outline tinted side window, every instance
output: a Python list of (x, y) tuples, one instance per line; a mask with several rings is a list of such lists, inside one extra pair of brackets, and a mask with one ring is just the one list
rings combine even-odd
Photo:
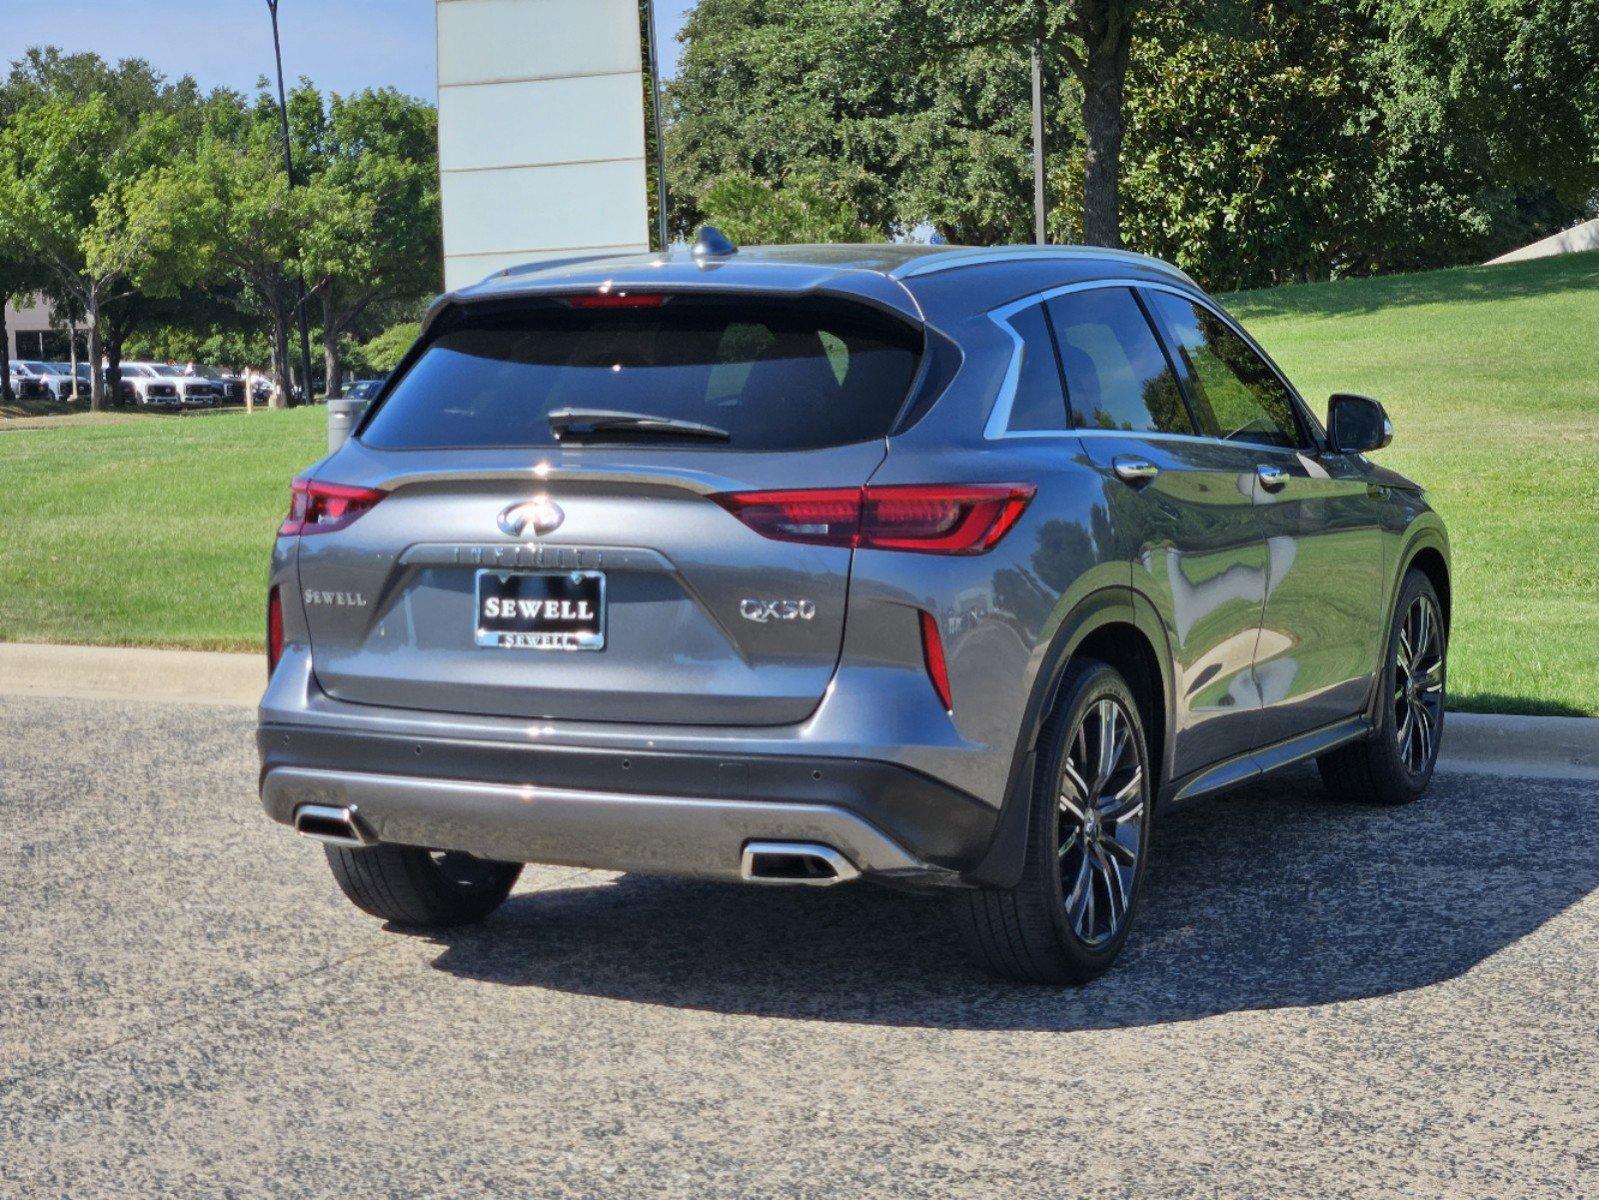
[(1010, 317), (1007, 322), (1022, 340), (1020, 374), (1007, 428), (1011, 431), (1062, 431), (1067, 427), (1065, 398), (1062, 389), (1059, 368), (1042, 304), (1035, 304)]
[(1171, 293), (1150, 291), (1145, 293), (1169, 331), (1187, 374), (1196, 415), (1204, 435), (1261, 444), (1296, 447), (1303, 443), (1289, 393), (1262, 358), (1213, 312)]
[(1069, 404), (1081, 427), (1139, 432), (1153, 431), (1192, 434), (1194, 430), (1179, 387), (1160, 344), (1132, 292), (1125, 288), (1104, 288), (1066, 293), (1048, 302), (1066, 375)]

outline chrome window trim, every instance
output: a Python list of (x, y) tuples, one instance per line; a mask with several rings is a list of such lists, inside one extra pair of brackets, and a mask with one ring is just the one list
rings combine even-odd
[[(1105, 278), (1068, 284), (1038, 292), (990, 310), (987, 315), (1013, 342), (1013, 353), (1004, 381), (984, 429), (984, 440), (1058, 439), (1089, 436), (1116, 436), (1126, 438), (1174, 438), (1236, 447), (1240, 445), (1298, 453), (1319, 449), (1315, 442), (1316, 423), (1310, 418), (1302, 397), (1262, 347), (1228, 314), (1194, 286), (1182, 287), (1162, 282), (1127, 278)], [(1304, 425), (1304, 430), (1311, 433), (1310, 444), (1293, 447), (1247, 442), (1193, 433), (1185, 434), (1154, 430), (1149, 431), (1070, 428), (1059, 431), (1011, 431), (1007, 428), (1016, 398), (1024, 343), (1009, 321), (1016, 313), (1064, 294), (1107, 288), (1144, 289), (1171, 293), (1203, 307), (1217, 317), (1257, 355), (1286, 390)], [(1069, 383), (1065, 388), (1070, 409)]]

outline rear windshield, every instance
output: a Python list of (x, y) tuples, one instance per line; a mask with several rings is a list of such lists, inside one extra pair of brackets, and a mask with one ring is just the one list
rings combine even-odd
[(676, 296), (650, 308), (578, 309), (557, 300), (508, 312), (467, 316), (435, 337), (368, 420), (359, 437), (366, 445), (388, 449), (555, 445), (548, 414), (561, 409), (602, 410), (709, 425), (728, 433), (726, 441), (682, 441), (658, 432), (629, 436), (628, 441), (752, 451), (804, 450), (868, 440), (887, 435), (911, 385), (920, 351), (920, 335), (908, 326), (864, 306), (843, 302)]

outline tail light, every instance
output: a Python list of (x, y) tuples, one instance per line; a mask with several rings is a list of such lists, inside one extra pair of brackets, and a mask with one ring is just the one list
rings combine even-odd
[(667, 299), (666, 295), (655, 293), (632, 293), (624, 291), (604, 291), (595, 293), (570, 296), (565, 299), (569, 306), (580, 309), (633, 309), (656, 308), (663, 306)]
[(278, 587), (270, 588), (267, 612), (267, 626), (266, 647), (269, 678), (282, 658), (284, 644), (282, 603)]
[(945, 709), (953, 711), (952, 693), (940, 631), (933, 615), (925, 611), (920, 611), (920, 619), (924, 662), (929, 678)]
[(279, 536), (306, 535), (332, 532), (346, 527), (382, 500), (387, 493), (381, 490), (318, 482), (296, 477), (291, 484), (291, 504), (289, 512), (279, 530)]
[(944, 554), (981, 554), (996, 545), (1017, 521), (1037, 490), (1030, 485), (889, 485), (852, 488), (790, 490), (721, 494), (714, 499), (756, 532), (773, 539), (814, 544)]
[(851, 546), (858, 544), (861, 516), (861, 488), (817, 489), (720, 494), (715, 500), (756, 532), (771, 539), (824, 545)]
[(950, 554), (980, 554), (992, 548), (1013, 527), (1036, 491), (1028, 485), (1001, 485), (993, 486), (903, 486), (869, 487), (864, 490), (860, 545), (874, 548)]

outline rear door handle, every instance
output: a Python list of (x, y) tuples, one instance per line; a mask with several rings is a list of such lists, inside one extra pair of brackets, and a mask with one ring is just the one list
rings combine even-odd
[(1145, 485), (1159, 474), (1159, 467), (1145, 459), (1128, 456), (1115, 456), (1112, 464), (1115, 475), (1123, 482), (1135, 487)]
[(1265, 490), (1275, 493), (1282, 490), (1289, 480), (1289, 474), (1281, 468), (1269, 465), (1258, 465), (1256, 469), (1258, 479)]

